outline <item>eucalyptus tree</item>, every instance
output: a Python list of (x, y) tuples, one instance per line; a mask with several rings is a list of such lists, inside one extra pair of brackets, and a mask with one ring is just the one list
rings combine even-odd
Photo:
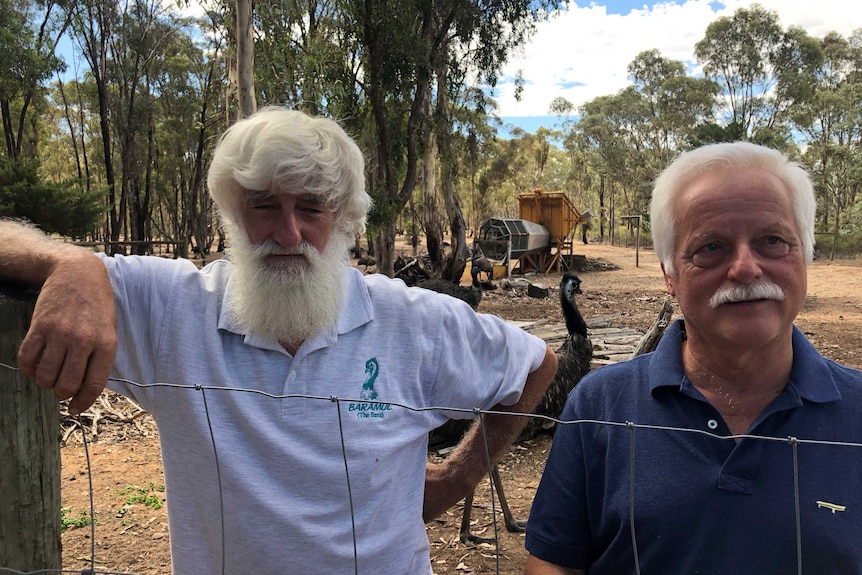
[[(68, 20), (60, 4), (53, 2), (38, 2), (34, 0), (0, 0), (0, 21), (3, 25), (0, 29), (0, 112), (5, 143), (4, 150), (7, 158), (18, 159), (24, 151), (31, 158), (36, 156), (38, 135), (32, 131), (29, 140), (31, 144), (27, 150), (23, 150), (28, 112), (35, 99), (41, 98), (44, 92), (43, 83), (64, 66), (54, 54), (57, 42), (68, 24)], [(35, 126), (37, 122), (31, 122), (29, 126)]]
[(720, 88), (715, 82), (706, 78), (696, 78), (687, 75), (683, 63), (663, 57), (658, 50), (653, 49), (639, 54), (627, 67), (633, 90), (640, 96), (636, 105), (642, 110), (642, 124), (637, 127), (637, 133), (641, 135), (641, 149), (648, 150), (653, 158), (652, 174), (645, 174), (653, 177), (670, 162), (676, 154), (683, 150), (694, 132), (695, 127), (713, 118), (716, 105), (716, 98)]
[[(90, 189), (89, 165), (84, 138), (84, 112), (80, 97), (81, 93), (77, 80), (72, 82), (72, 87), (77, 98), (73, 100), (67, 90), (68, 87), (61, 77), (57, 79), (53, 100), (57, 103), (56, 109), (60, 110), (66, 130), (68, 130), (68, 138), (67, 143), (72, 149), (74, 161), (73, 169), (86, 189)], [(63, 167), (58, 169), (63, 172)]]
[(343, 121), (351, 130), (359, 131), (360, 127), (356, 117), (360, 110), (359, 95), (356, 79), (361, 77), (357, 39), (345, 24), (345, 12), (339, 3), (328, 0), (267, 0), (255, 3), (255, 53), (257, 94), (262, 103), (277, 103), (314, 114), (325, 114)]
[[(137, 0), (122, 6), (120, 17), (109, 39), (109, 60), (106, 69), (112, 88), (110, 95), (111, 123), (120, 160), (120, 198), (118, 228), (128, 231), (125, 236), (136, 242), (146, 242), (152, 239), (150, 213), (154, 192), (153, 188), (155, 164), (157, 152), (155, 137), (156, 126), (159, 120), (157, 103), (159, 79), (164, 73), (165, 62), (175, 47), (175, 40), (186, 22), (181, 19), (160, 0)], [(142, 253), (148, 249), (144, 243), (137, 243), (137, 252)], [(128, 213), (128, 225), (124, 223)]]
[(563, 128), (563, 143), (568, 151), (574, 181), (579, 182), (581, 193), (593, 192), (598, 199), (601, 226), (606, 217), (613, 222), (618, 207), (624, 213), (646, 214), (650, 195), (651, 182), (677, 153), (688, 146), (698, 126), (712, 119), (719, 87), (712, 80), (687, 76), (683, 63), (663, 57), (657, 50), (649, 50), (639, 54), (628, 66), (630, 85), (614, 95), (602, 96), (582, 105), (579, 119), (572, 119), (574, 108), (564, 97), (552, 101), (551, 112), (557, 115)]
[[(555, 97), (549, 106), (549, 113), (558, 117), (558, 126), (561, 133), (561, 144), (567, 155), (569, 164), (568, 188), (572, 199), (575, 204), (581, 206), (588, 206), (593, 205), (593, 166), (595, 162), (593, 155), (589, 151), (589, 147), (579, 121), (574, 104), (562, 97)], [(595, 198), (601, 205), (603, 199), (602, 194), (596, 194)]]
[(725, 113), (724, 124), (737, 126), (746, 139), (776, 144), (776, 136), (788, 135), (781, 125), (786, 119), (788, 110), (797, 98), (799, 85), (796, 81), (800, 70), (815, 65), (816, 53), (807, 35), (800, 30), (784, 31), (780, 25), (777, 13), (755, 4), (748, 8), (740, 8), (730, 17), (719, 18), (708, 25), (704, 38), (695, 45), (695, 55), (703, 66), (704, 74), (721, 85)]
[(86, 135), (86, 110), (82, 101), (82, 88), (77, 80), (66, 82), (59, 78), (48, 87), (46, 103), (40, 119), (44, 135), (40, 140), (38, 154), (40, 161), (40, 172), (45, 180), (55, 182), (76, 179), (85, 190), (93, 189), (93, 183), (89, 175), (89, 158), (87, 154)]
[(683, 63), (663, 57), (656, 49), (640, 53), (628, 66), (628, 72), (632, 85), (624, 92), (632, 92), (621, 100), (623, 107), (620, 117), (629, 117), (628, 127), (623, 133), (627, 135), (629, 155), (629, 162), (633, 169), (633, 177), (628, 185), (632, 186), (635, 196), (626, 204), (630, 214), (649, 214), (648, 205), (651, 194), (652, 183), (658, 175), (680, 151), (684, 150), (695, 133), (696, 127), (713, 119), (719, 87), (715, 82), (707, 78), (696, 78), (687, 75)]
[(475, 209), (481, 221), (489, 217), (518, 217), (514, 207), (518, 204), (513, 201), (521, 189), (516, 182), (526, 163), (527, 156), (523, 151), (522, 139), (518, 138), (506, 139), (494, 139), (485, 147), (484, 154), (485, 165), (480, 171), (476, 187), (476, 194)]
[(635, 201), (638, 196), (637, 191), (642, 181), (637, 177), (642, 167), (641, 145), (637, 131), (640, 123), (646, 116), (637, 93), (630, 87), (613, 96), (601, 96), (582, 105), (579, 126), (583, 135), (582, 141), (587, 149), (596, 159), (594, 167), (598, 171), (602, 212), (601, 217), (610, 223), (609, 236), (613, 241), (618, 207), (618, 191), (623, 195), (619, 210), (625, 215), (638, 211)]
[(489, 166), (489, 159), (496, 153), (500, 141), (486, 111), (486, 107), (494, 107), (496, 103), (488, 100), (487, 96), (477, 87), (467, 88), (460, 106), (453, 106), (454, 133), (458, 136), (453, 143), (453, 156), (461, 159), (459, 180), (462, 188), (467, 188), (469, 192), (468, 228), (471, 234), (475, 234), (482, 222), (492, 215), (479, 193), (479, 179)]
[(198, 22), (199, 28), (213, 33), (202, 33), (196, 40), (190, 33), (177, 33), (172, 36), (158, 74), (154, 75), (153, 92), (157, 93), (154, 137), (157, 151), (154, 189), (158, 202), (158, 213), (151, 218), (160, 236), (176, 242), (179, 255), (186, 258), (192, 241), (202, 256), (207, 255), (220, 232), (214, 219), (212, 202), (204, 187), (206, 168), (214, 142), (222, 130), (225, 111), (222, 80), (226, 75), (226, 62), (223, 56), (223, 37), (215, 32), (221, 25), (218, 14), (210, 13)]
[(820, 227), (822, 231), (840, 230), (848, 223), (846, 215), (859, 199), (862, 182), (862, 92), (862, 30), (857, 30), (848, 40), (836, 33), (830, 33), (819, 42), (823, 57), (819, 67), (800, 81), (811, 90), (810, 95), (794, 107), (792, 116), (795, 127), (806, 139), (805, 159), (810, 166), (820, 206)]
[[(538, 18), (562, 3), (556, 0), (504, 2), (500, 1), (482, 2), (454, 0), (442, 0), (390, 3), (371, 0), (364, 2), (349, 3), (352, 26), (361, 45), (363, 75), (359, 79), (373, 128), (371, 140), (369, 184), (376, 208), (370, 221), (376, 234), (376, 251), (379, 270), (392, 273), (395, 219), (410, 198), (419, 176), (418, 164), (422, 155), (422, 133), (433, 125), (440, 138), (450, 138), (452, 130), (447, 117), (428, 118), (426, 103), (437, 76), (445, 69), (447, 74), (444, 91), (447, 95), (463, 94), (459, 87), (469, 71), (491, 86), (496, 84), (497, 74), (512, 49), (522, 44), (532, 31)], [(464, 241), (459, 237), (453, 237), (453, 242)]]
[(79, 47), (89, 67), (88, 74), (95, 86), (99, 132), (102, 145), (102, 155), (107, 193), (107, 204), (105, 228), (106, 236), (113, 241), (118, 241), (120, 233), (120, 210), (117, 202), (115, 169), (113, 160), (112, 133), (110, 122), (109, 85), (108, 71), (109, 45), (111, 37), (120, 17), (117, 4), (111, 0), (79, 0), (70, 6), (71, 22), (70, 32), (73, 40)]
[(236, 66), (236, 86), (238, 98), (238, 108), (239, 118), (247, 117), (253, 114), (257, 108), (257, 102), (254, 82), (255, 60), (253, 22), (253, 0), (236, 0), (235, 7)]

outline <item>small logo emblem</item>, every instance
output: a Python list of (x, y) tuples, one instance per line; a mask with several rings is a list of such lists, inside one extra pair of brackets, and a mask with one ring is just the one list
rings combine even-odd
[(378, 376), (379, 366), (376, 357), (372, 357), (365, 363), (365, 374), (368, 376), (362, 387), (360, 394), (360, 399), (371, 401), (375, 400), (378, 395), (374, 388), (374, 382)]
[(351, 403), (348, 406), (348, 411), (355, 413), (357, 418), (362, 419), (380, 419), (384, 418), (387, 411), (391, 411), (392, 406), (388, 403), (375, 402), (378, 396), (377, 392), (374, 388), (374, 384), (379, 372), (379, 365), (375, 356), (365, 362), (365, 369), (366, 379), (362, 386), (359, 396), (363, 402)]
[(846, 506), (818, 500), (816, 501), (818, 508), (825, 508), (830, 510), (834, 515), (838, 511), (842, 512), (846, 510)]

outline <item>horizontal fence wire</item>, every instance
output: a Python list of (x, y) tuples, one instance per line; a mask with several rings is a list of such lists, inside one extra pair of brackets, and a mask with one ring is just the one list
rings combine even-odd
[[(479, 422), (485, 448), (485, 460), (488, 470), (492, 523), (495, 541), (496, 573), (500, 572), (500, 555), (494, 485), (491, 475), (491, 459), (488, 450), (484, 415), (499, 415), (541, 419), (556, 425), (598, 425), (627, 428), (630, 432), (629, 505), (629, 526), (634, 553), (632, 572), (641, 575), (634, 516), (636, 475), (635, 454), (635, 435), (637, 430), (658, 430), (679, 433), (693, 433), (720, 440), (734, 441), (749, 439), (788, 444), (792, 450), (792, 458), (796, 531), (797, 572), (802, 573), (802, 558), (798, 460), (797, 448), (800, 444), (862, 448), (862, 443), (856, 442), (814, 440), (794, 437), (779, 437), (744, 434), (724, 436), (700, 429), (587, 419), (563, 420), (543, 415), (517, 413), (508, 411), (440, 406), (415, 406), (402, 403), (346, 397), (299, 394), (275, 394), (253, 389), (194, 384), (158, 383), (140, 383), (118, 378), (110, 378), (114, 381), (143, 389), (159, 387), (182, 389), (201, 393), (214, 454), (216, 473), (219, 474), (218, 448), (209, 413), (208, 392), (249, 393), (277, 400), (298, 398), (334, 404), (338, 418), (340, 439), (353, 533), (354, 572), (358, 574), (358, 553), (352, 493), (350, 486), (350, 466), (346, 451), (342, 421), (341, 404), (345, 402), (389, 405), (413, 412), (440, 411), (474, 416)], [(91, 543), (89, 562), (90, 568), (77, 570), (63, 569), (45, 569), (25, 572), (0, 565), (0, 574), (31, 575), (46, 573), (75, 573), (85, 575), (137, 575), (133, 573), (95, 569), (96, 561), (95, 553), (96, 527), (92, 475), (86, 427), (79, 419), (83, 437), (89, 483)], [(220, 499), (222, 544), (221, 575), (225, 575), (224, 502)], [(0, 367), (17, 371), (17, 367), (0, 362)], [(221, 479), (219, 475), (217, 482), (221, 499)]]

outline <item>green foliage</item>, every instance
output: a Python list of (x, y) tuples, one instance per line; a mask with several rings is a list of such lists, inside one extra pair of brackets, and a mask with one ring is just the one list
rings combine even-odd
[(101, 204), (101, 194), (97, 191), (85, 191), (79, 182), (49, 183), (40, 180), (38, 174), (38, 162), (34, 160), (11, 160), (0, 157), (0, 217), (8, 217), (28, 220), (39, 226), (45, 233), (54, 233), (75, 238), (84, 237), (95, 228), (104, 209)]
[[(781, 27), (777, 13), (755, 4), (748, 8), (741, 8), (730, 17), (719, 18), (708, 26), (704, 38), (695, 45), (695, 55), (704, 68), (704, 74), (722, 86), (722, 94), (726, 98), (725, 117), (728, 123), (738, 123), (747, 139), (755, 140), (757, 130), (772, 128), (789, 114), (793, 105), (810, 94), (810, 72), (817, 67), (822, 55), (816, 44), (803, 30), (793, 29), (785, 32)], [(759, 138), (772, 142), (775, 132)]]
[(745, 134), (742, 125), (736, 122), (731, 122), (725, 126), (720, 125), (712, 122), (707, 122), (697, 126), (695, 132), (691, 138), (689, 143), (691, 148), (696, 148), (708, 144), (738, 141), (744, 139)]
[(126, 506), (141, 504), (156, 510), (161, 508), (163, 504), (161, 495), (165, 490), (165, 486), (150, 482), (149, 486), (145, 488), (133, 485), (128, 485), (118, 493), (121, 495), (126, 495), (125, 504), (124, 508), (118, 511), (119, 514), (125, 514), (126, 510)]
[(817, 258), (844, 257), (855, 257), (862, 253), (862, 232), (848, 229), (833, 235), (819, 235), (816, 237), (815, 250)]
[(838, 255), (848, 256), (862, 254), (862, 234), (858, 233), (842, 233), (844, 234), (839, 234), (835, 241), (835, 246), (834, 253)]
[(71, 507), (63, 507), (61, 510), (61, 528), (62, 530), (79, 528), (88, 526), (94, 523), (98, 524), (98, 520), (94, 521), (84, 510), (80, 510), (77, 517), (70, 515), (72, 510)]

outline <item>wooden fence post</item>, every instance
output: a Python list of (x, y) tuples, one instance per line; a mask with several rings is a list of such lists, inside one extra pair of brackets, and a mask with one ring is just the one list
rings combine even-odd
[[(59, 570), (61, 566), (61, 553), (59, 411), (57, 402), (52, 393), (40, 388), (18, 371), (0, 366), (0, 574), (7, 568), (22, 571)], [(0, 284), (0, 362), (17, 367), (16, 353), (30, 323), (36, 295), (17, 291)]]

